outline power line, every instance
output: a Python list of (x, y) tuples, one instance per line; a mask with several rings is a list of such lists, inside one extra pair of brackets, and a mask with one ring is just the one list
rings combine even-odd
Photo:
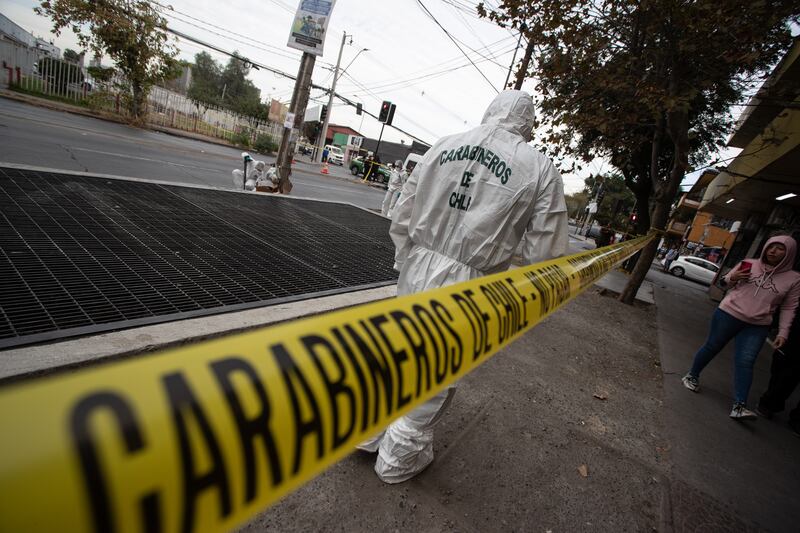
[(459, 45), (458, 43), (450, 34), (439, 22), (436, 18), (428, 9), (422, 2), (421, 0), (417, 0), (417, 2), (421, 7), (428, 15), (442, 30), (461, 52), (470, 62), (492, 88), (495, 92), (499, 94), (499, 92), (494, 86), (494, 85), (478, 67)]
[[(383, 92), (395, 91), (418, 84), (423, 81), (436, 78), (466, 67), (470, 67), (470, 63), (465, 63), (453, 66), (449, 68), (424, 74), (419, 76), (391, 82), (376, 84), (362, 85), (362, 88), (367, 87), (371, 90), (379, 90)], [(503, 51), (504, 54), (514, 48)], [(477, 63), (487, 60), (478, 60)]]
[(292, 55), (272, 50), (258, 45), (258, 41), (245, 41), (232, 36), (217, 32), (182, 19), (171, 13), (165, 13), (163, 14), (175, 20), (201, 30), (225, 39), (238, 43), (269, 53), (285, 58), (295, 60), (299, 60), (300, 56)]
[[(436, 69), (447, 66), (446, 70), (450, 71), (450, 67), (456, 67), (455, 62), (464, 61), (461, 55), (424, 68), (407, 73), (413, 77), (407, 79), (416, 79), (420, 77), (436, 74), (443, 71), (439, 70), (432, 71), (431, 69)], [(379, 81), (367, 85), (372, 88), (374, 88), (402, 83), (403, 80), (398, 81), (396, 77)], [(491, 43), (482, 49), (488, 52), (497, 45), (506, 46), (509, 37), (508, 36)], [(500, 51), (498, 46), (498, 50), (492, 53), (504, 55), (514, 49), (513, 47)], [(462, 63), (457, 66), (458, 69), (464, 66), (469, 66), (469, 63)], [(421, 76), (413, 76), (418, 74)]]
[[(170, 32), (178, 37), (208, 48), (217, 52), (250, 64), (257, 68), (265, 70), (292, 80), (296, 80), (296, 76), (287, 73), (266, 65), (264, 65), (201, 40), (171, 28), (167, 27), (166, 31)], [(429, 146), (432, 144), (394, 125), (390, 125), (390, 127), (411, 138)], [(357, 104), (348, 98), (335, 92), (333, 95), (352, 107), (357, 107)], [(312, 83), (310, 88), (322, 90), (329, 95), (330, 89)], [(379, 117), (363, 108), (362, 112), (376, 119)]]

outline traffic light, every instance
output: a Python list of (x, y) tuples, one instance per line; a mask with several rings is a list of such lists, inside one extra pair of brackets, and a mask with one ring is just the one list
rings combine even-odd
[(320, 122), (324, 122), (327, 116), (328, 110), (328, 106), (324, 104), (322, 106), (320, 117)]
[(380, 111), (378, 119), (381, 122), (386, 122), (392, 105), (390, 101), (383, 101)]
[(362, 103), (357, 103), (356, 106), (356, 114), (358, 115), (362, 115), (362, 107), (363, 109)]
[(395, 104), (391, 104), (386, 121), (386, 125), (391, 125), (392, 123), (395, 112), (396, 106)]

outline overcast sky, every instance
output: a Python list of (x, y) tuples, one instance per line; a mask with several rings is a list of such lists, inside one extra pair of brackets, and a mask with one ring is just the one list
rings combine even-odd
[[(390, 100), (398, 106), (393, 123), (430, 144), (442, 136), (471, 128), (478, 125), (486, 107), (504, 83), (519, 35), (476, 16), (474, 7), (476, 3), (469, 0), (421, 0), (445, 29), (456, 39), (478, 68), (472, 65), (445, 33), (423, 10), (418, 0), (369, 1), (359, 0), (337, 0), (328, 29), (323, 56), (317, 58), (313, 76), (313, 83), (329, 87), (343, 32), (353, 36), (344, 49), (341, 66), (350, 65), (337, 84), (336, 92), (362, 103), (366, 109), (377, 115), (382, 100)], [(162, 4), (172, 6), (172, 11), (165, 11), (169, 25), (180, 31), (229, 51), (238, 50), (241, 55), (293, 75), (297, 73), (301, 52), (286, 46), (291, 25), (298, 2), (290, 0), (232, 0), (225, 2), (206, 0), (157, 0)], [(2, 12), (16, 23), (35, 34), (50, 39), (60, 48), (77, 48), (77, 40), (67, 30), (58, 37), (51, 35), (51, 21), (32, 13), (38, 2), (31, 0), (2, 0)], [(381, 124), (367, 115), (357, 116), (353, 108), (335, 101), (331, 116), (331, 123), (348, 125), (369, 137), (378, 138)], [(264, 100), (272, 97), (288, 103), (294, 81), (262, 70), (250, 73)], [(591, 172), (612, 170), (601, 160), (597, 160), (577, 175), (564, 175), (566, 192), (575, 192), (583, 187), (583, 178)], [(206, 50), (219, 62), (228, 62), (226, 56), (190, 42), (179, 40), (180, 58), (191, 61), (196, 53)], [(411, 143), (411, 138), (387, 127), (382, 138), (392, 141)], [(309, 106), (328, 101), (319, 90), (312, 90)], [(522, 89), (534, 91), (533, 82), (528, 79)], [(369, 50), (355, 57), (363, 47)], [(519, 50), (518, 62), (525, 50)]]

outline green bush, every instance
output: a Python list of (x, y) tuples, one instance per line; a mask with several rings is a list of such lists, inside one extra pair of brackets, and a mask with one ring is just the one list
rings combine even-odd
[(236, 145), (248, 148), (250, 147), (250, 136), (249, 132), (245, 131), (240, 131), (233, 134), (231, 138), (231, 142)]
[(91, 92), (87, 99), (87, 104), (89, 108), (95, 111), (108, 110), (115, 110), (115, 105), (116, 103), (114, 94), (108, 91), (99, 90)]
[(255, 142), (253, 146), (254, 150), (260, 153), (266, 154), (277, 151), (278, 147), (277, 143), (273, 140), (272, 136), (265, 134), (261, 134), (257, 136), (257, 137)]

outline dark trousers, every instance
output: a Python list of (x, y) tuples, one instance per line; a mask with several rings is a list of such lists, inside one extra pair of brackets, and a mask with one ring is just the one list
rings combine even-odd
[[(759, 401), (759, 405), (774, 413), (784, 410), (786, 402), (800, 382), (800, 346), (787, 346), (783, 348), (787, 356), (775, 351), (772, 356), (771, 374), (768, 388)], [(800, 404), (790, 412), (790, 421), (800, 424)]]

